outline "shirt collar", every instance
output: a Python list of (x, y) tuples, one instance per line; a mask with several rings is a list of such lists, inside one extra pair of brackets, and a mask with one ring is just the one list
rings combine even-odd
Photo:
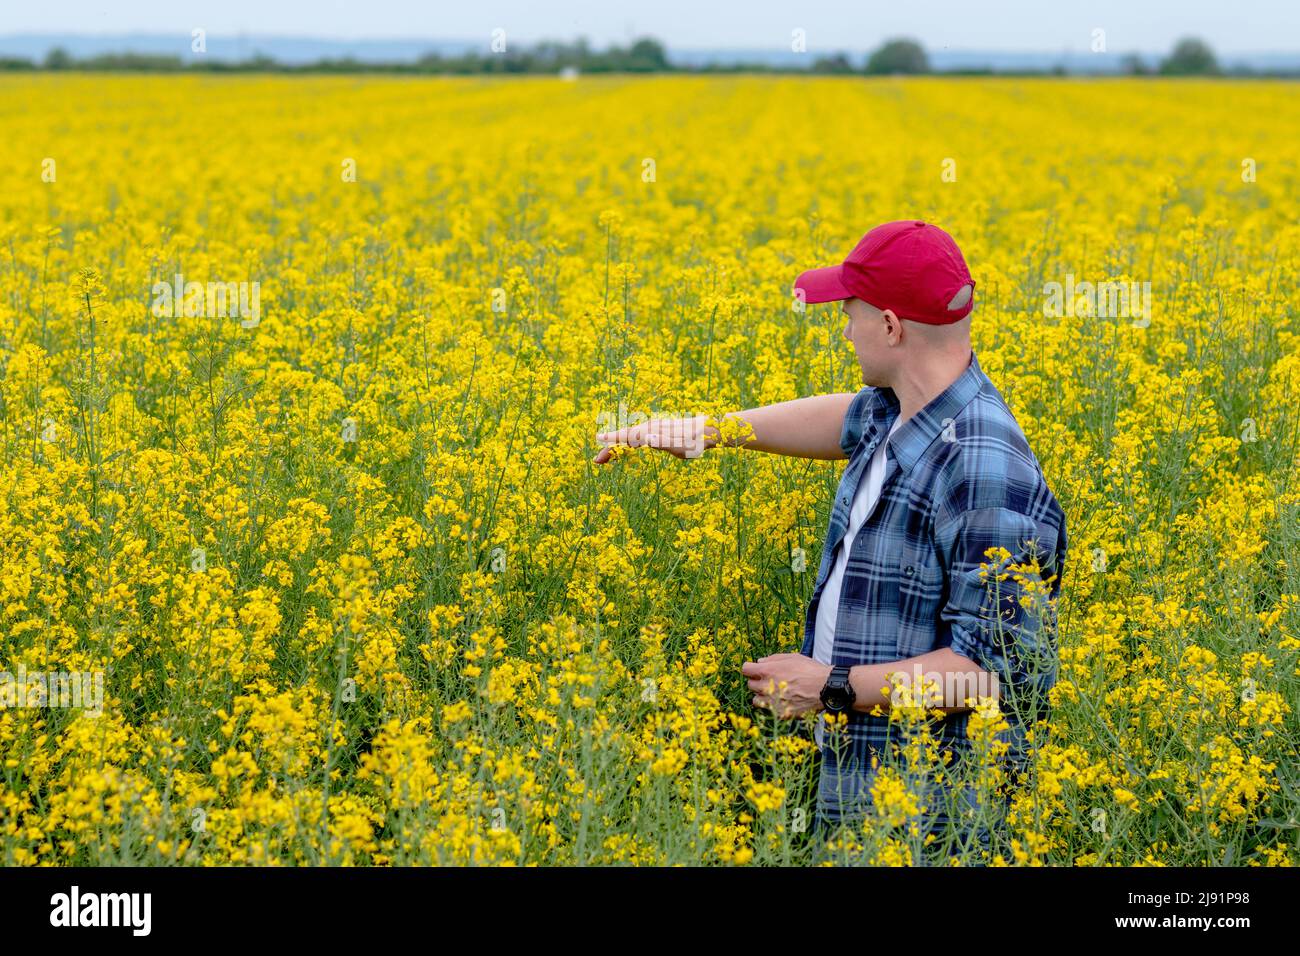
[[(970, 360), (965, 371), (948, 387), (902, 425), (887, 442), (903, 472), (907, 473), (945, 427), (945, 420), (953, 419), (975, 396), (981, 389), (984, 377), (973, 349)], [(883, 386), (875, 391), (875, 402), (871, 410), (872, 429), (881, 428), (884, 434), (896, 419), (901, 408), (894, 390)]]

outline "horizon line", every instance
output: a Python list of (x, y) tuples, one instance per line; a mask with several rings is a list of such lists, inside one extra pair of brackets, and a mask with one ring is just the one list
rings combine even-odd
[[(828, 46), (817, 45), (816, 53), (871, 53), (882, 44), (895, 39), (909, 39), (919, 43), (927, 53), (938, 51), (956, 54), (1032, 54), (1047, 55), (1082, 54), (1101, 57), (1132, 54), (1163, 55), (1169, 50), (1138, 47), (1127, 47), (1099, 52), (1091, 51), (1086, 43), (1058, 48), (1045, 46), (1033, 47), (957, 47), (949, 45), (929, 45), (913, 36), (891, 35), (883, 37), (872, 47)], [(265, 32), (250, 30), (238, 32), (208, 32), (207, 39), (249, 39), (312, 41), (336, 43), (434, 43), (466, 45), (487, 44), (491, 38), (386, 35), (344, 36), (326, 34)], [(651, 33), (640, 33), (624, 40), (612, 40), (599, 44), (579, 32), (571, 37), (546, 36), (518, 38), (512, 41), (521, 45), (548, 43), (570, 44), (585, 39), (595, 48), (628, 45), (644, 39), (654, 40), (670, 51), (721, 53), (777, 53), (799, 55), (778, 44), (770, 46), (737, 46), (670, 43)], [(132, 30), (59, 32), (53, 31), (29, 31), (0, 33), (0, 41), (7, 39), (85, 38), (106, 39), (139, 37), (158, 38), (190, 38), (191, 31), (159, 31), (136, 29)], [(1221, 48), (1203, 37), (1197, 37), (1207, 43), (1219, 57), (1274, 55), (1300, 56), (1300, 48)]]

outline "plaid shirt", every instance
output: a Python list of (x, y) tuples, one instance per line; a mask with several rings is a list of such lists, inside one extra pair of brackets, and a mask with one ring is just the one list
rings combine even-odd
[[(1030, 715), (1046, 717), (1046, 692), (1054, 685), (1057, 672), (1054, 609), (1067, 547), (1064, 517), (1016, 420), (972, 353), (968, 368), (952, 385), (904, 423), (887, 443), (885, 478), (880, 498), (854, 539), (843, 578), (832, 655), (833, 665), (878, 664), (906, 659), (947, 646), (997, 676), (1005, 714), (1012, 700), (1032, 701)], [(899, 403), (892, 389), (867, 387), (857, 393), (845, 414), (840, 443), (849, 459), (839, 483), (814, 591), (807, 610), (802, 654), (812, 656), (818, 601), (846, 530), (853, 497), (878, 444), (899, 415)], [(1014, 563), (1026, 562), (1035, 547), (1050, 602), (1042, 614), (1026, 612), (1012, 576), (999, 583), (996, 597), (981, 572), (988, 548), (1005, 548)], [(852, 711), (839, 757), (868, 767), (873, 749), (885, 752), (890, 736), (890, 718)], [(957, 757), (966, 746), (967, 710), (934, 721), (940, 745)], [(1023, 728), (1008, 714), (1012, 761), (1023, 758)], [(839, 773), (828, 737), (823, 753), (823, 775)]]

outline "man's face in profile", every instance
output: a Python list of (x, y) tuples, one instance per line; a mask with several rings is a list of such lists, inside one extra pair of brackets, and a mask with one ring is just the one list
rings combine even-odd
[(886, 354), (884, 312), (855, 296), (842, 301), (841, 311), (847, 317), (842, 336), (852, 343), (862, 374), (863, 384), (876, 387), (886, 384), (883, 368), (880, 361)]

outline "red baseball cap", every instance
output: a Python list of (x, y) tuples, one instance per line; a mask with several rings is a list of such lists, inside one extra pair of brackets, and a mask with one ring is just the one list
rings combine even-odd
[[(857, 297), (880, 309), (890, 309), (901, 318), (933, 325), (949, 324), (967, 316), (973, 307), (974, 282), (958, 247), (950, 235), (938, 226), (917, 220), (902, 220), (882, 224), (867, 232), (841, 264), (805, 271), (796, 279), (794, 287), (806, 303), (819, 303)], [(971, 286), (972, 295), (962, 306), (949, 310), (949, 304), (965, 284)]]

